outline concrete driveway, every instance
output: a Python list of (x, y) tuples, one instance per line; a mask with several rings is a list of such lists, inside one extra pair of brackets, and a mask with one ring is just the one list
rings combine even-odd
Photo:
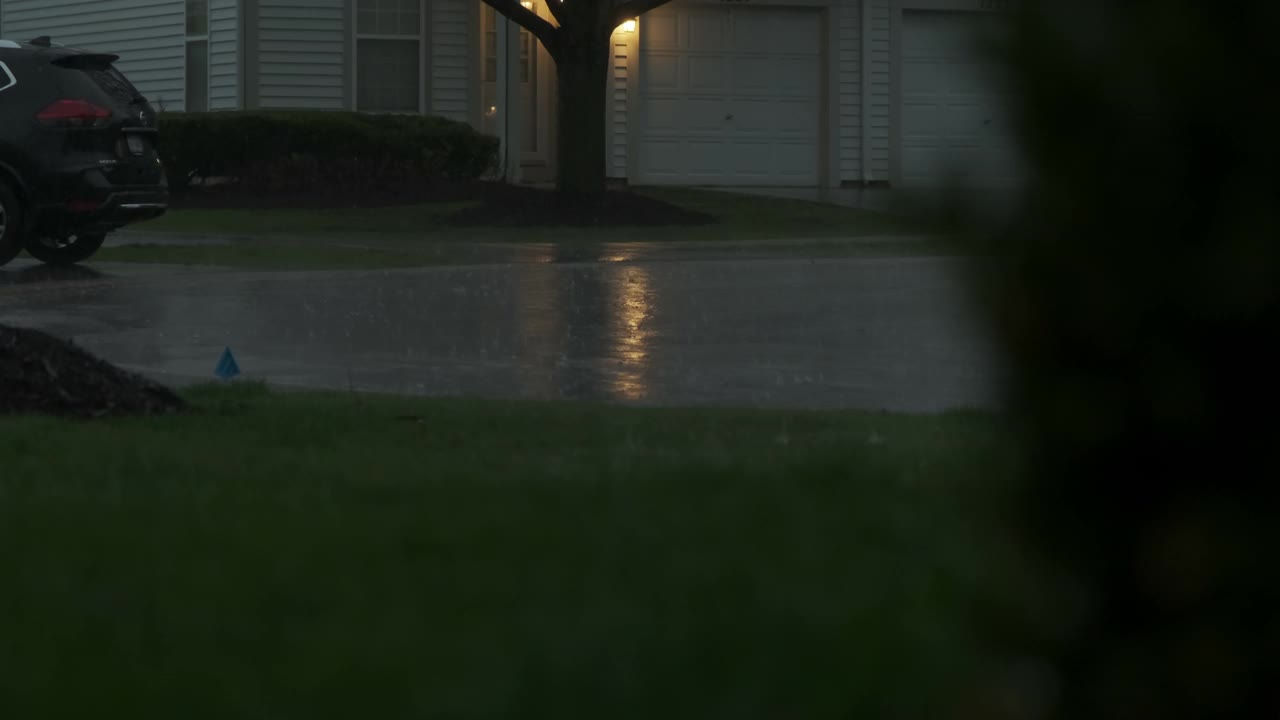
[(253, 272), (103, 263), (87, 269), (56, 271), (22, 262), (0, 269), (0, 323), (38, 328), (73, 340), (109, 360), (173, 382), (210, 380), (223, 347), (231, 347), (246, 375), (282, 385), (430, 395), (583, 399), (655, 405), (700, 405), (929, 411), (995, 405), (998, 374), (991, 350), (958, 278), (959, 261), (937, 258), (781, 259), (605, 262), (524, 262), (369, 272)]

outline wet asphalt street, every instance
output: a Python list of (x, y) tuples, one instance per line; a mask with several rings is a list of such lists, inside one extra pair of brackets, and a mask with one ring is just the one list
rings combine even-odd
[(552, 399), (565, 398), (671, 406), (703, 405), (934, 411), (996, 404), (997, 373), (991, 349), (961, 286), (958, 260), (939, 258), (774, 259), (634, 262), (519, 262), (388, 271), (257, 272), (104, 263), (56, 272), (21, 260), (0, 270), (0, 323), (37, 328), (70, 339), (120, 365), (176, 383), (211, 380), (223, 347), (231, 347), (246, 376), (282, 385), (413, 394)]

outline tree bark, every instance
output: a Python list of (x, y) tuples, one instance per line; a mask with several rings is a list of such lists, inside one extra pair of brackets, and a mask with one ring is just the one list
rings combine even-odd
[(558, 179), (557, 188), (563, 196), (599, 197), (606, 191), (606, 137), (605, 116), (608, 62), (608, 36), (602, 42), (565, 52), (556, 62), (558, 85), (558, 141), (557, 145)]

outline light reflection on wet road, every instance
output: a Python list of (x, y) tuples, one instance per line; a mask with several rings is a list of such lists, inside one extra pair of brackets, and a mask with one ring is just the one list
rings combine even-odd
[(435, 395), (587, 399), (645, 404), (852, 408), (927, 411), (995, 404), (997, 374), (990, 351), (957, 277), (958, 261), (938, 258), (806, 259), (586, 263), (540, 262), (441, 267), (396, 271), (247, 272), (113, 264), (59, 271), (20, 263), (0, 270), (0, 322), (38, 328), (69, 338), (116, 363), (177, 379), (209, 379), (223, 346), (231, 346), (247, 376), (287, 385)]

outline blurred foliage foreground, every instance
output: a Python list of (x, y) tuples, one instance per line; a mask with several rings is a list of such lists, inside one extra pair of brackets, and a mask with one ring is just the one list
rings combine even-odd
[(980, 284), (1014, 365), (1013, 402), (1035, 472), (1019, 516), (1061, 581), (1060, 595), (1070, 608), (1035, 637), (1023, 627), (1015, 645), (1054, 659), (1048, 716), (1075, 718), (1278, 717), (1280, 707), (1280, 624), (1277, 618), (1276, 501), (1277, 391), (1280, 267), (1280, 152), (1277, 148), (1280, 2), (1045, 0), (1023, 4), (1015, 32), (1000, 47), (1021, 103), (1018, 119), (1029, 167), (1029, 189), (1016, 217), (994, 234), (996, 258)]

